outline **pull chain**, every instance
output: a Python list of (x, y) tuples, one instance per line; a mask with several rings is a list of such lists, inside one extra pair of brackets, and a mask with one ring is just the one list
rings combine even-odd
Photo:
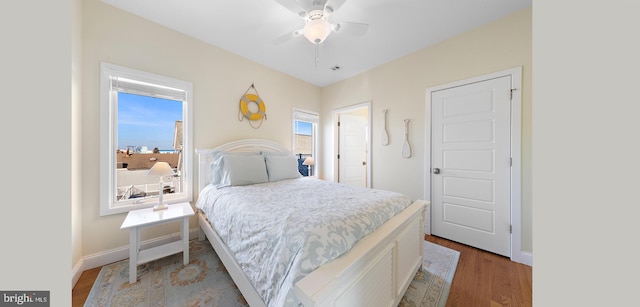
[(314, 58), (314, 71), (317, 71), (317, 66), (319, 59), (319, 44), (313, 44), (315, 45), (314, 50), (315, 51)]

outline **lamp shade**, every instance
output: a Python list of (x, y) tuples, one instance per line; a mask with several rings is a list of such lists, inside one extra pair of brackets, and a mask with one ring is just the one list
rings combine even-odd
[(150, 176), (160, 176), (160, 181), (158, 195), (159, 193), (159, 199), (158, 204), (153, 207), (154, 211), (167, 209), (168, 207), (163, 201), (163, 193), (164, 195), (163, 187), (163, 183), (162, 178), (168, 176), (173, 176), (174, 173), (170, 165), (166, 162), (156, 162), (148, 172), (147, 175)]
[(314, 161), (313, 157), (307, 157), (303, 162), (302, 164), (305, 165), (315, 165), (315, 159)]
[(170, 165), (166, 162), (156, 162), (148, 172), (147, 175), (150, 176), (158, 176), (162, 177), (169, 176), (173, 176), (174, 174), (173, 170)]
[(332, 27), (330, 23), (326, 20), (321, 18), (317, 19), (308, 21), (303, 30), (303, 34), (311, 43), (315, 44), (319, 44), (323, 42), (328, 36), (331, 33)]

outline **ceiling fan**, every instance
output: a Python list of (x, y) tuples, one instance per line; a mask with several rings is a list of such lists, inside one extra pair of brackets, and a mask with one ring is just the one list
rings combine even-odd
[(273, 44), (280, 44), (298, 36), (303, 35), (313, 44), (318, 45), (325, 41), (332, 32), (354, 35), (363, 35), (367, 30), (369, 25), (364, 23), (346, 22), (337, 22), (333, 23), (328, 20), (328, 17), (343, 5), (346, 0), (274, 0), (296, 15), (304, 19), (305, 23), (303, 28), (285, 34), (275, 39)]

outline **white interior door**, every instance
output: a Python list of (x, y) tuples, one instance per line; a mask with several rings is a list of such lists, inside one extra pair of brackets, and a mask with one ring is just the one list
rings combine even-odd
[(367, 155), (366, 151), (367, 149), (366, 142), (367, 122), (365, 117), (347, 114), (339, 114), (339, 157), (338, 161), (339, 165), (338, 180), (341, 183), (358, 186), (367, 187), (367, 169), (366, 165)]
[(511, 76), (505, 76), (432, 92), (431, 97), (432, 113), (431, 209), (432, 234), (505, 256), (510, 256), (510, 217), (511, 213), (510, 192), (511, 159), (510, 146)]

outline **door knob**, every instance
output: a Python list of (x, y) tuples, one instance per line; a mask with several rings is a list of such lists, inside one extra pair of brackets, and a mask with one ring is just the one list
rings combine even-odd
[(362, 164), (364, 167), (366, 165), (366, 161), (363, 161)]
[(433, 171), (434, 174), (439, 174), (440, 173), (440, 169), (438, 168), (434, 168)]

